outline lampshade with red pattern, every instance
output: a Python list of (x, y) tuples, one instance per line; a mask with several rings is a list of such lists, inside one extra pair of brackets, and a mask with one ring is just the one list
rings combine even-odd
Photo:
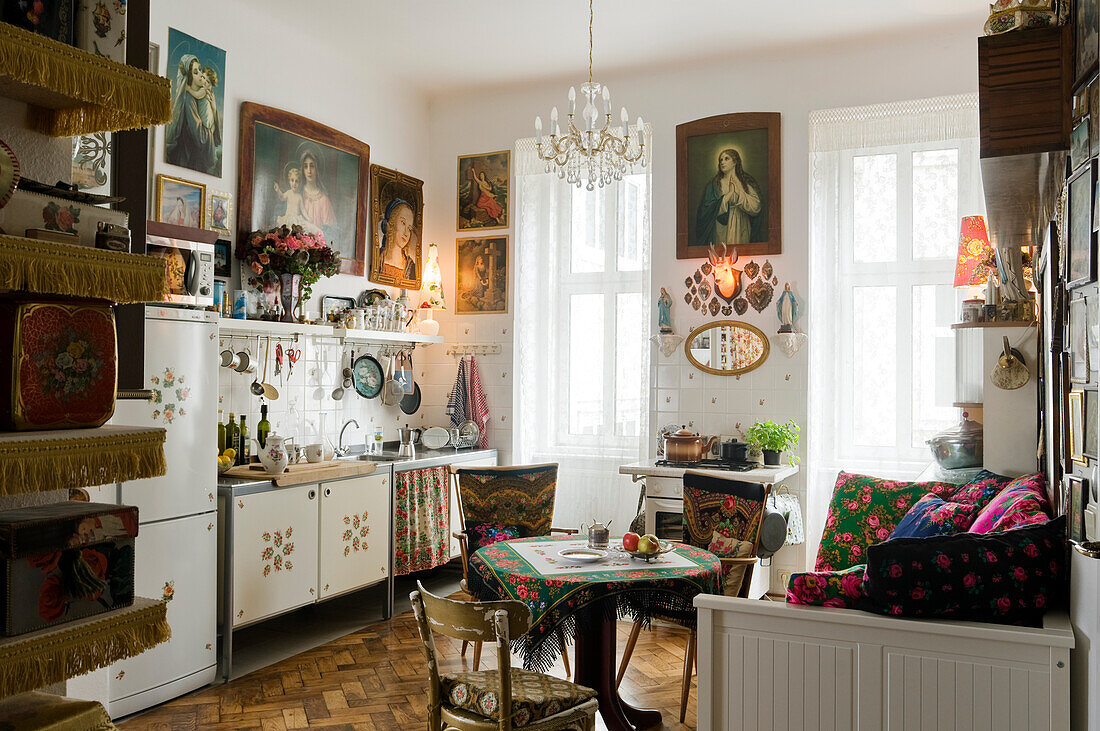
[(960, 287), (984, 284), (988, 280), (990, 268), (995, 260), (986, 225), (983, 216), (968, 216), (962, 218), (960, 238), (954, 282), (954, 287)]

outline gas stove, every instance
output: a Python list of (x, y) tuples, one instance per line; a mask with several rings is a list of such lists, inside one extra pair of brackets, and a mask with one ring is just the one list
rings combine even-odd
[(754, 469), (758, 467), (757, 463), (736, 462), (717, 460), (683, 461), (676, 461), (661, 459), (655, 460), (655, 466), (676, 468), (695, 469), (721, 470), (735, 472), (746, 472)]

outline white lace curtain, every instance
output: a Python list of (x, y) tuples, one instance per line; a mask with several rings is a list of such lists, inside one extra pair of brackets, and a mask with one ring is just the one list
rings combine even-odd
[(516, 292), (514, 372), (517, 376), (514, 419), (516, 464), (558, 462), (559, 470), (554, 526), (577, 529), (581, 521), (612, 519), (614, 530), (623, 531), (637, 510), (638, 487), (617, 472), (620, 465), (644, 458), (648, 424), (650, 297), (649, 169), (591, 193), (567, 184), (546, 169), (534, 152), (534, 140), (517, 140), (513, 162), (516, 178)]

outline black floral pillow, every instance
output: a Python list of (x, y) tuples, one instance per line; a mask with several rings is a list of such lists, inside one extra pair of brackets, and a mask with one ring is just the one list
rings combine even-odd
[(995, 534), (961, 533), (949, 536), (894, 539), (868, 547), (868, 562), (863, 589), (866, 600), (864, 609), (893, 615), (963, 619), (996, 623), (1038, 625), (1048, 606), (1065, 595), (1066, 520), (1063, 516), (1050, 521)]
[(515, 525), (471, 522), (467, 523), (466, 532), (469, 543), (469, 551), (471, 552), (498, 542), (524, 537), (524, 532), (522, 527)]

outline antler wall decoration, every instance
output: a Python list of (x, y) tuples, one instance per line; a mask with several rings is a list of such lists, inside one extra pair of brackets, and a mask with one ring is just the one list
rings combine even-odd
[(743, 269), (739, 269), (735, 265), (738, 258), (735, 247), (728, 247), (724, 242), (721, 246), (721, 255), (716, 250), (713, 244), (709, 246), (709, 255), (708, 259), (713, 269), (714, 291), (728, 303), (732, 302), (741, 292), (741, 277)]

